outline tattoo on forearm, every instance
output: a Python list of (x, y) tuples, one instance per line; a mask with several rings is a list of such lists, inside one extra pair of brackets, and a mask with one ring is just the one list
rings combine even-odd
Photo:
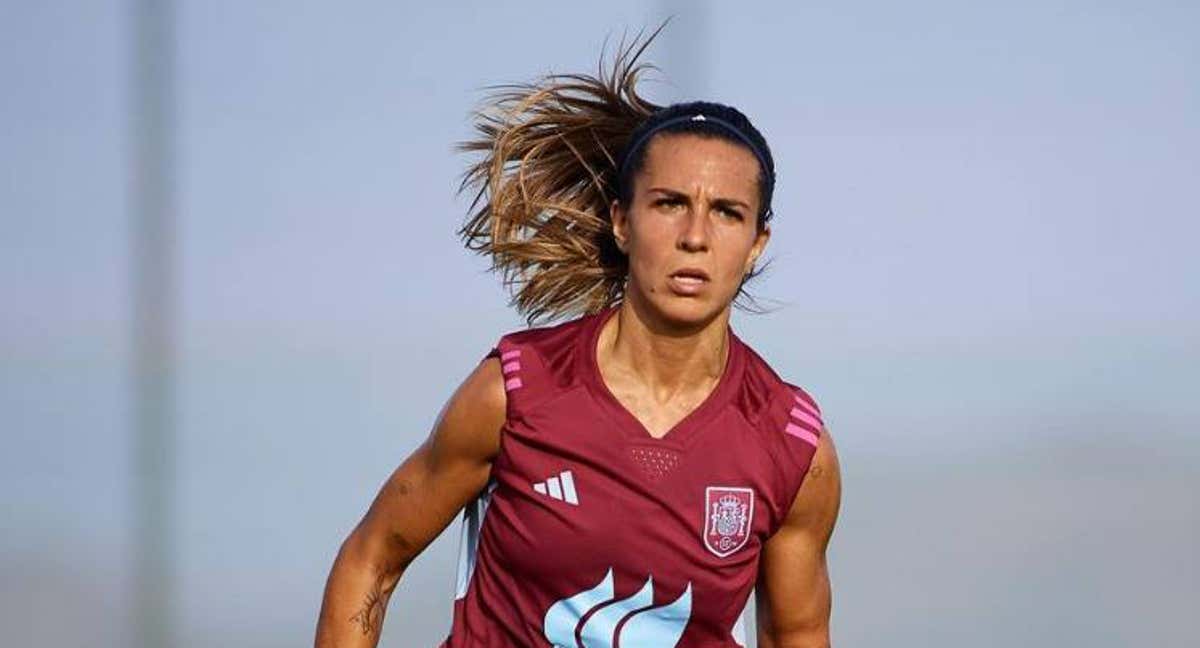
[(375, 580), (365, 597), (362, 608), (349, 620), (359, 627), (363, 635), (378, 633), (381, 626), (386, 600), (383, 594), (382, 585), (382, 575)]
[[(394, 569), (380, 571), (376, 577), (370, 589), (365, 596), (362, 607), (348, 620), (359, 628), (363, 635), (380, 634), (387, 604), (396, 585), (398, 576), (411, 564), (412, 558), (408, 557), (401, 560), (394, 565)], [(412, 544), (401, 535), (395, 534), (392, 540), (405, 548), (411, 548)]]

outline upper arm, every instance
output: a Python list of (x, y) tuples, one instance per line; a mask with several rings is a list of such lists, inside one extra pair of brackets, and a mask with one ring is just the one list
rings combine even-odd
[(490, 474), (491, 464), (499, 449), (500, 431), (505, 419), (506, 400), (499, 360), (489, 356), (464, 380), (440, 411), (429, 437), (392, 473), (347, 541), (354, 543), (357, 549), (381, 571), (399, 574), (452, 520), (456, 514), (485, 487)]
[(756, 590), (759, 647), (767, 648), (828, 646), (832, 594), (826, 563), (826, 550), (837, 519), (841, 493), (840, 470), (832, 437), (825, 427), (801, 486), (782, 526), (767, 542), (763, 550)]

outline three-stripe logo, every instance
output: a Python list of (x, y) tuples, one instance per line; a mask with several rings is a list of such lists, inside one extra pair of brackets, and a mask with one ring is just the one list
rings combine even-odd
[(534, 483), (533, 488), (535, 492), (572, 505), (579, 505), (578, 495), (575, 486), (572, 472), (566, 469), (555, 476), (550, 477), (545, 481)]
[(799, 392), (794, 392), (792, 405), (784, 432), (805, 442), (815, 447), (819, 445), (819, 440), (823, 424), (821, 412), (815, 401)]

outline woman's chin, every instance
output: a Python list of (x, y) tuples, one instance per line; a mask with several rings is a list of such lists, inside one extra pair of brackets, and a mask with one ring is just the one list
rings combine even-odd
[(720, 315), (727, 305), (715, 303), (709, 295), (691, 296), (680, 296), (668, 292), (660, 293), (651, 299), (651, 308), (655, 311), (656, 319), (673, 329), (681, 329), (686, 330), (702, 328), (711, 323), (713, 319)]

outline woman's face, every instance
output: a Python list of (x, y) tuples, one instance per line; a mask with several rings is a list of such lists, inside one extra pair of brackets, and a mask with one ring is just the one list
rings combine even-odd
[(667, 323), (682, 327), (703, 326), (730, 307), (745, 274), (749, 272), (769, 239), (770, 228), (757, 229), (760, 195), (757, 181), (760, 169), (756, 156), (745, 148), (724, 139), (687, 134), (662, 134), (654, 136), (647, 146), (643, 168), (635, 178), (633, 195), (627, 210), (615, 202), (611, 208), (613, 232), (619, 248), (628, 256), (630, 274), (625, 297), (637, 306), (648, 307)]

